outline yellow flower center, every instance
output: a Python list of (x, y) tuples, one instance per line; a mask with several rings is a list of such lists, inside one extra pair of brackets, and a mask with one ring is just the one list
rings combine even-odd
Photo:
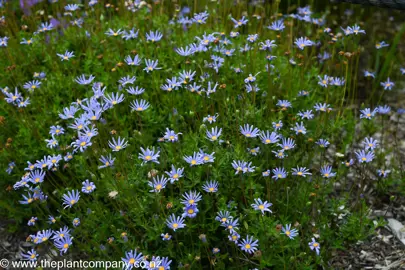
[(212, 136), (211, 139), (213, 140), (217, 140), (217, 136)]
[(270, 139), (266, 139), (265, 142), (267, 143), (271, 143), (271, 140)]
[(149, 161), (149, 159), (150, 161), (152, 157), (149, 155), (148, 155), (144, 158)]
[(246, 249), (250, 249), (251, 247), (251, 245), (250, 244), (246, 244), (245, 247)]
[(85, 146), (86, 145), (86, 141), (85, 143), (84, 141), (80, 143), (80, 146)]
[(193, 209), (189, 209), (188, 212), (189, 214), (193, 214), (194, 212), (194, 210)]
[(172, 226), (173, 228), (177, 229), (179, 225), (176, 223), (175, 222)]
[(72, 205), (76, 203), (76, 199), (75, 201), (74, 199), (70, 201), (71, 206)]
[(179, 175), (178, 174), (174, 174), (172, 178), (177, 179), (178, 179)]
[(67, 249), (69, 247), (69, 243), (68, 245), (67, 243), (63, 245), (63, 248)]
[(265, 209), (264, 208), (264, 205), (260, 205), (257, 207), (261, 210)]
[(160, 184), (159, 184), (156, 186), (156, 190), (161, 190), (162, 189), (162, 185)]
[(115, 147), (116, 150), (120, 150), (121, 148), (122, 147), (118, 145), (116, 146)]

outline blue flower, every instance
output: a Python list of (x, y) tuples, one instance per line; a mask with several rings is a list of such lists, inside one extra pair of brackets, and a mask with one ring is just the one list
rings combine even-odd
[(28, 260), (32, 262), (37, 261), (37, 257), (39, 256), (34, 249), (31, 249), (31, 251), (28, 251), (27, 254), (21, 253), (22, 258), (26, 260)]
[(159, 192), (166, 187), (167, 183), (168, 183), (169, 179), (168, 179), (163, 176), (159, 178), (157, 175), (156, 179), (154, 176), (153, 178), (153, 182), (151, 181), (148, 182), (148, 185), (153, 189), (149, 191), (151, 192)]
[(73, 226), (75, 226), (76, 227), (80, 225), (80, 219), (78, 218), (74, 218), (72, 222)]
[(101, 158), (99, 160), (104, 164), (98, 167), (99, 169), (108, 167), (112, 167), (114, 164), (115, 158), (112, 158), (111, 155), (110, 153), (108, 156), (101, 156)]
[(236, 232), (235, 232), (230, 235), (228, 235), (228, 239), (233, 242), (236, 243), (237, 243), (240, 238), (240, 235)]
[(317, 144), (321, 147), (324, 148), (328, 147), (330, 145), (329, 141), (328, 141), (324, 139), (320, 139), (315, 143)]
[(140, 59), (139, 55), (136, 55), (132, 60), (131, 56), (127, 56), (124, 60), (127, 64), (127, 65), (132, 66), (139, 66), (141, 62), (141, 57)]
[(63, 200), (63, 204), (67, 206), (63, 207), (65, 208), (69, 207), (70, 208), (79, 201), (80, 197), (79, 192), (78, 190), (71, 190), (73, 191), (69, 191), (66, 195), (65, 193), (62, 198)]
[(313, 237), (312, 240), (312, 241), (308, 243), (309, 246), (311, 250), (315, 250), (316, 254), (319, 255), (320, 251), (320, 244), (318, 242), (317, 243)]
[(132, 250), (130, 251), (125, 253), (125, 258), (121, 258), (125, 265), (124, 269), (129, 270), (133, 268), (138, 268), (139, 263), (143, 261), (144, 259), (142, 253), (137, 253), (137, 251), (136, 250)]
[(293, 139), (289, 138), (283, 138), (281, 142), (282, 143), (277, 145), (279, 146), (284, 150), (289, 150), (293, 149), (296, 145), (295, 146), (295, 141)]
[(166, 131), (163, 138), (167, 141), (174, 142), (178, 141), (178, 135), (183, 134), (181, 133), (175, 133), (174, 131), (167, 128), (166, 127)]
[(188, 56), (192, 55), (196, 52), (195, 48), (187, 46), (184, 48), (180, 47), (175, 50), (179, 55), (184, 56)]
[(72, 238), (69, 236), (67, 236), (61, 239), (55, 240), (54, 244), (59, 250), (61, 256), (64, 252), (65, 254), (69, 248), (72, 244)]
[(296, 39), (294, 43), (295, 43), (297, 47), (301, 50), (303, 50), (305, 47), (314, 45), (314, 43), (310, 40), (305, 37), (301, 37), (301, 38)]
[(51, 224), (55, 224), (56, 222), (56, 220), (53, 216), (49, 215), (48, 220), (49, 221), (47, 223)]
[(297, 115), (301, 117), (303, 119), (312, 119), (314, 116), (312, 112), (312, 110), (308, 110), (303, 112), (301, 110)]
[(79, 84), (83, 85), (87, 85), (91, 83), (95, 78), (95, 76), (91, 75), (90, 74), (88, 78), (86, 78), (86, 75), (82, 74), (82, 75), (77, 77), (75, 81)]
[(37, 80), (33, 80), (28, 82), (23, 85), (23, 88), (29, 90), (27, 91), (33, 92), (35, 89), (40, 88), (41, 82)]
[(380, 41), (382, 42), (377, 42), (375, 46), (377, 48), (375, 49), (380, 49), (384, 47), (388, 47), (390, 45), (388, 44), (384, 41)]
[(291, 129), (295, 131), (297, 135), (300, 134), (306, 134), (306, 129), (304, 125), (303, 126), (303, 122), (299, 123), (301, 124), (297, 123), (296, 122), (296, 126), (293, 128)]
[(179, 178), (183, 177), (184, 168), (182, 168), (176, 169), (173, 164), (171, 167), (171, 171), (169, 172), (165, 172), (169, 177), (170, 182), (173, 184), (174, 182), (179, 180)]
[(366, 77), (370, 77), (375, 78), (375, 73), (374, 72), (370, 72), (366, 70), (364, 72), (364, 76)]
[(173, 213), (171, 216), (170, 215), (166, 221), (167, 226), (175, 231), (178, 229), (184, 228), (187, 225), (184, 222), (184, 218), (182, 217), (176, 217)]
[(36, 222), (38, 219), (37, 217), (31, 217), (31, 219), (29, 219), (28, 224), (28, 226), (34, 226)]
[(143, 100), (136, 100), (131, 102), (130, 106), (133, 112), (134, 111), (140, 112), (145, 110), (149, 108), (150, 106), (150, 104), (146, 101), (142, 99)]
[(145, 92), (145, 89), (143, 88), (139, 88), (137, 85), (135, 88), (131, 87), (128, 88), (127, 91), (129, 94), (135, 95), (139, 95)]
[(242, 248), (241, 249), (241, 250), (246, 252), (250, 254), (254, 253), (257, 249), (258, 244), (258, 240), (256, 240), (251, 236), (247, 235), (246, 239), (242, 239), (241, 243), (237, 245)]
[(155, 152), (154, 148), (151, 149), (147, 148), (146, 149), (146, 150), (141, 147), (141, 154), (140, 152), (138, 157), (143, 160), (142, 164), (144, 164), (146, 162), (153, 162), (159, 164), (158, 158), (160, 155), (159, 156), (160, 151)]
[(184, 156), (183, 158), (186, 162), (190, 164), (190, 166), (194, 166), (203, 164), (203, 159), (199, 153), (194, 152), (192, 156)]
[(188, 193), (183, 194), (183, 200), (182, 198), (181, 203), (185, 205), (185, 206), (196, 205), (202, 198), (201, 194), (198, 192), (197, 194), (197, 191), (191, 191)]
[(386, 170), (381, 169), (377, 170), (377, 172), (380, 177), (386, 178), (391, 171), (390, 170)]
[(113, 36), (115, 37), (120, 35), (124, 32), (121, 31), (121, 29), (119, 29), (116, 31), (115, 31), (110, 28), (110, 30), (109, 28), (107, 32), (104, 33), (108, 36)]
[(136, 30), (135, 32), (135, 28), (133, 28), (128, 31), (130, 32), (124, 31), (122, 33), (122, 38), (126, 40), (135, 39), (138, 37), (139, 30)]
[(247, 25), (245, 24), (249, 21), (248, 20), (247, 18), (246, 20), (244, 15), (240, 20), (236, 20), (233, 18), (231, 18), (231, 19), (234, 24), (234, 28), (237, 28), (243, 25)]
[(268, 201), (263, 202), (259, 197), (258, 199), (254, 199), (255, 204), (251, 204), (251, 205), (254, 209), (262, 212), (262, 215), (264, 215), (266, 211), (272, 213), (272, 211), (268, 208), (273, 205), (272, 204), (267, 202)]
[(281, 167), (282, 168), (276, 168), (272, 170), (273, 174), (272, 178), (276, 180), (286, 178), (288, 174), (285, 169)]
[(316, 104), (315, 104), (314, 108), (317, 110), (315, 111), (328, 112), (332, 110), (332, 108), (330, 108), (330, 105), (325, 103), (321, 104), (323, 103), (318, 103)]
[(196, 14), (194, 14), (194, 18), (193, 16), (192, 21), (198, 24), (205, 24), (207, 19), (209, 15), (206, 10), (203, 12)]
[(372, 161), (374, 159), (375, 155), (373, 151), (370, 151), (366, 152), (365, 150), (361, 150), (356, 152), (355, 153), (357, 157), (359, 162), (362, 163), (368, 163)]
[(64, 134), (65, 131), (64, 128), (58, 125), (56, 126), (51, 126), (49, 134), (54, 135), (59, 135)]
[(75, 11), (79, 9), (80, 9), (79, 5), (75, 4), (69, 4), (67, 5), (63, 8), (67, 11)]
[(283, 126), (283, 124), (281, 120), (278, 122), (272, 122), (272, 125), (275, 130), (280, 130)]
[(167, 241), (171, 240), (172, 236), (167, 233), (163, 234), (162, 232), (161, 236), (163, 241)]
[(63, 54), (57, 54), (61, 59), (61, 61), (66, 61), (64, 60), (68, 61), (70, 58), (75, 57), (74, 53), (73, 52), (65, 51), (65, 53)]
[(352, 33), (356, 34), (356, 35), (360, 33), (365, 34), (367, 33), (363, 30), (361, 29), (360, 28), (356, 23), (353, 27), (348, 27), (350, 28)]
[(184, 212), (182, 215), (182, 217), (186, 217), (195, 218), (197, 214), (199, 211), (196, 205), (188, 205), (183, 208)]
[(257, 156), (258, 153), (260, 153), (260, 148), (258, 147), (254, 148), (247, 148), (247, 150), (251, 155), (256, 156)]
[(395, 83), (389, 80), (391, 79), (389, 77), (386, 82), (382, 82), (380, 83), (384, 88), (384, 90), (392, 90), (392, 87), (396, 86), (395, 85)]
[(54, 235), (53, 235), (52, 239), (55, 240), (61, 240), (65, 237), (70, 236), (70, 230), (67, 226), (63, 226), (65, 227), (59, 229), (59, 230), (53, 232)]
[(154, 31), (150, 31), (150, 32), (146, 34), (146, 40), (148, 41), (155, 42), (160, 41), (163, 36), (163, 34), (158, 31), (152, 32)]
[(292, 229), (291, 231), (291, 224), (288, 224), (284, 227), (283, 225), (281, 234), (284, 234), (291, 239), (294, 239), (298, 234), (298, 230), (296, 229)]
[(262, 131), (259, 135), (260, 138), (263, 144), (267, 144), (276, 143), (279, 141), (279, 135), (277, 133), (268, 131)]
[(222, 128), (221, 127), (218, 131), (218, 127), (214, 127), (216, 128), (211, 128), (211, 132), (207, 130), (206, 133), (207, 136), (210, 141), (215, 141), (220, 137), (222, 132)]
[(29, 180), (31, 182), (34, 184), (42, 183), (45, 177), (45, 171), (39, 170), (34, 170), (36, 171), (31, 171), (29, 177), (30, 177)]
[(375, 109), (377, 109), (379, 114), (386, 114), (390, 113), (391, 109), (391, 107), (387, 105), (383, 105), (385, 106), (379, 106)]
[(282, 32), (285, 28), (285, 27), (284, 23), (282, 19), (281, 19), (279, 20), (278, 20), (274, 22), (272, 22), (270, 26), (268, 26), (266, 27), (270, 30), (276, 31), (280, 31)]
[(241, 132), (245, 137), (252, 138), (259, 136), (260, 131), (259, 129), (254, 127), (255, 126), (251, 126), (248, 124), (243, 125), (245, 126), (240, 126), (240, 130)]
[(92, 181), (91, 183), (88, 179), (83, 182), (82, 183), (83, 187), (82, 185), (82, 190), (80, 190), (84, 193), (89, 194), (93, 192), (96, 188), (95, 184)]
[(212, 116), (211, 115), (207, 115), (209, 116), (203, 118), (203, 122), (209, 122), (210, 124), (214, 122), (216, 122), (218, 115), (219, 114), (216, 114)]
[(372, 119), (378, 111), (378, 110), (376, 107), (372, 112), (370, 108), (366, 108), (362, 110), (360, 110), (361, 113), (360, 118)]
[(112, 107), (117, 104), (121, 103), (125, 99), (123, 94), (116, 93), (112, 93), (111, 96), (107, 95), (106, 95), (103, 97), (105, 102), (108, 104), (108, 107)]
[(229, 220), (233, 219), (233, 217), (232, 217), (230, 212), (228, 211), (222, 211), (218, 212), (216, 217), (215, 220), (219, 221), (223, 224)]
[(19, 201), (21, 205), (22, 204), (29, 204), (33, 202), (34, 200), (34, 199), (30, 193), (29, 192), (27, 196), (23, 195), (22, 196), (24, 200), (23, 201)]
[(207, 181), (202, 187), (204, 191), (208, 192), (209, 193), (214, 193), (218, 191), (218, 185), (219, 185), (217, 181)]
[(221, 225), (223, 228), (224, 226), (227, 231), (228, 229), (230, 234), (237, 232), (236, 231), (236, 229), (239, 229), (239, 219), (228, 219), (223, 223)]
[(321, 167), (320, 171), (323, 177), (328, 178), (330, 178), (336, 176), (336, 173), (332, 172), (332, 166), (328, 165), (324, 165), (326, 166)]
[(248, 172), (254, 172), (255, 166), (252, 166), (250, 161), (249, 163), (248, 163), (244, 161), (238, 160), (234, 160), (232, 163), (232, 165), (236, 172), (234, 173), (237, 174), (241, 172), (244, 174)]
[(0, 36), (0, 47), (7, 47), (8, 43), (7, 43), (9, 38), (5, 36), (6, 37), (1, 38)]
[(366, 137), (362, 143), (365, 145), (365, 150), (374, 150), (378, 145), (378, 141), (373, 139), (371, 136), (370, 138)]
[(298, 168), (293, 168), (292, 171), (292, 175), (303, 176), (301, 177), (306, 177), (306, 175), (312, 175), (306, 167), (296, 167)]
[(126, 139), (121, 139), (119, 136), (117, 141), (115, 138), (112, 138), (112, 142), (110, 141), (109, 140), (108, 144), (112, 150), (112, 151), (117, 152), (127, 147), (128, 145), (128, 143), (124, 140)]
[(248, 41), (252, 43), (256, 41), (258, 38), (258, 34), (249, 34), (247, 40)]
[(91, 146), (92, 144), (89, 137), (80, 136), (76, 141), (71, 144), (74, 148), (75, 151), (80, 150), (82, 152), (87, 149), (87, 147)]
[(158, 63), (158, 60), (152, 60), (146, 59), (145, 62), (146, 67), (143, 70), (147, 72), (148, 73), (154, 70), (158, 70), (162, 68), (157, 67)]

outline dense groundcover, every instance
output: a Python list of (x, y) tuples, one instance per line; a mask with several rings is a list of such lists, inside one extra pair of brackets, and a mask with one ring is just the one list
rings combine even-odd
[(403, 164), (396, 130), (386, 130), (385, 125), (392, 116), (403, 114), (405, 110), (386, 105), (385, 98), (400, 91), (405, 77), (404, 41), (405, 25), (400, 23), (401, 13), (346, 5), (331, 6), (324, 1), (214, 1), (72, 1), (50, 0), (0, 1), (0, 138), (1, 190), (0, 213), (2, 220), (8, 221), (8, 230), (23, 234), (32, 245), (21, 254), (24, 260), (41, 261), (45, 252), (58, 251), (55, 260), (68, 256), (74, 259), (124, 261), (127, 269), (136, 268), (141, 261), (156, 262), (148, 265), (148, 269), (309, 269), (328, 268), (328, 263), (338, 250), (343, 250), (373, 234), (376, 228), (384, 225), (384, 219), (370, 221), (364, 190), (373, 186), (375, 196), (385, 196), (389, 190), (403, 191)]

